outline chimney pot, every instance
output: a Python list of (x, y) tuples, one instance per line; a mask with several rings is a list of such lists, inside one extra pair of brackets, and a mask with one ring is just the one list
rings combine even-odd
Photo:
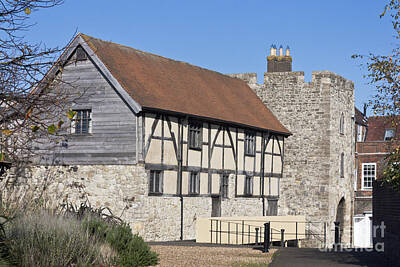
[(290, 50), (288, 46), (287, 45), (285, 53), (284, 55), (283, 47), (284, 46), (280, 45), (279, 50), (279, 55), (278, 57), (277, 52), (276, 45), (272, 45), (270, 49), (270, 56), (267, 57), (267, 72), (291, 72), (292, 70), (292, 59), (290, 55)]
[(286, 56), (290, 56), (290, 49), (288, 45), (286, 48), (285, 54)]

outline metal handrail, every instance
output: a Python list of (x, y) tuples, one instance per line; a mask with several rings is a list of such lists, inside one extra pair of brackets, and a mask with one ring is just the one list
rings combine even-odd
[[(222, 243), (223, 236), (227, 240), (228, 244), (253, 244), (249, 242), (255, 240), (254, 244), (260, 242), (263, 236), (263, 227), (259, 224), (252, 224), (255, 222), (262, 222), (263, 224), (267, 221), (257, 220), (251, 220), (249, 221), (241, 219), (210, 219), (211, 226), (210, 230), (211, 240), (210, 238), (211, 243)], [(270, 227), (269, 240), (272, 241), (272, 236), (281, 235), (281, 243), (284, 235), (293, 237), (297, 244), (299, 239), (307, 239), (307, 237), (312, 236), (316, 237), (320, 242), (324, 241), (324, 246), (326, 246), (326, 222), (286, 221), (272, 221), (269, 223), (291, 223), (296, 224), (296, 232), (287, 232), (274, 228)], [(316, 223), (320, 224), (324, 222), (324, 228), (323, 232), (316, 232), (310, 229), (312, 227), (306, 227), (304, 233), (298, 231), (298, 225), (303, 223), (309, 226)], [(227, 227), (222, 231), (223, 226)]]

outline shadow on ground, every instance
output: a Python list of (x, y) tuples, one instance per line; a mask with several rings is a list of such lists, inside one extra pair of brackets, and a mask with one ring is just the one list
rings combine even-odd
[(372, 267), (397, 266), (392, 264), (384, 257), (383, 252), (367, 251), (359, 249), (343, 250), (338, 252), (330, 251), (323, 251), (318, 249), (300, 248), (280, 248), (275, 254), (272, 262), (270, 266), (273, 267), (321, 267), (359, 267), (363, 266)]

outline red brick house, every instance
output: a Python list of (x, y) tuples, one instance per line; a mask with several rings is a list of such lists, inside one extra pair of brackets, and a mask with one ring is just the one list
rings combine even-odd
[[(355, 130), (356, 146), (355, 175), (356, 179), (355, 184), (354, 219), (354, 245), (361, 244), (371, 244), (370, 235), (366, 235), (366, 231), (370, 230), (372, 215), (372, 181), (378, 178), (383, 170), (385, 160), (389, 154), (392, 148), (394, 140), (400, 137), (400, 133), (393, 125), (392, 118), (385, 116), (374, 116), (367, 119), (365, 114), (356, 109), (355, 114), (356, 129)], [(364, 225), (362, 230), (360, 224)], [(357, 233), (360, 232), (359, 239)]]

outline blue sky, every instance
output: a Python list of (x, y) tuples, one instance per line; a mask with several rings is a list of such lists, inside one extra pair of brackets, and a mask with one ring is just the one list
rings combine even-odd
[(37, 23), (27, 34), (28, 39), (42, 42), (49, 46), (63, 46), (71, 39), (76, 30), (101, 39), (115, 42), (224, 73), (257, 72), (261, 82), (266, 66), (266, 57), (271, 44), (290, 46), (293, 59), (293, 71), (305, 71), (306, 81), (311, 80), (311, 71), (322, 70), (329, 70), (355, 82), (356, 105), (360, 108), (374, 93), (374, 89), (363, 76), (367, 71), (360, 65), (361, 61), (350, 59), (353, 54), (367, 54), (371, 52), (383, 54), (390, 52), (396, 44), (389, 17), (380, 19), (379, 15), (387, 1), (379, 0), (338, 0), (334, 1), (304, 0), (269, 1), (265, 0), (210, 0), (194, 1), (160, 0), (134, 1), (87, 0), (83, 1), (67, 0), (63, 5), (50, 9), (31, 12), (31, 22)]

